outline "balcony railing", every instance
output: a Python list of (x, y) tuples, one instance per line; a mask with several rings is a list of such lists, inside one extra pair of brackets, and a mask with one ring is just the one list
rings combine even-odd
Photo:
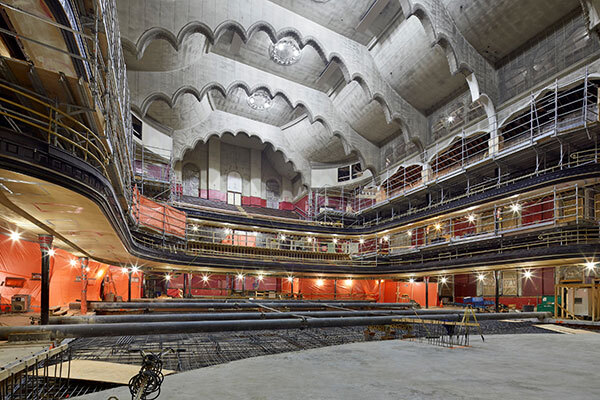
[[(64, 75), (63, 71), (47, 69), (50, 64), (36, 58), (37, 54), (30, 54), (31, 62), (29, 74), (36, 77), (33, 84), (19, 74), (3, 73), (0, 94), (1, 114), (9, 128), (18, 131), (22, 124), (34, 129), (36, 137), (46, 131), (46, 141), (93, 165), (110, 179), (114, 188), (126, 202), (131, 202), (132, 192), (133, 145), (129, 99), (124, 59), (121, 48), (115, 0), (95, 0), (90, 2), (94, 10), (81, 10), (89, 20), (86, 24), (80, 23), (75, 6), (69, 1), (60, 3), (70, 25), (64, 25), (30, 11), (25, 3), (18, 6), (0, 1), (0, 7), (21, 18), (31, 25), (48, 25), (60, 33), (60, 37), (71, 38), (75, 46), (58, 45), (43, 37), (29, 37), (17, 31), (2, 29), (2, 33), (22, 42), (28, 42), (60, 57), (69, 56), (74, 66), (83, 65), (80, 69), (75, 68), (79, 80)], [(8, 67), (2, 71), (22, 69), (23, 61), (15, 58), (3, 58)], [(61, 82), (58, 91), (56, 81)]]
[[(386, 263), (389, 256), (394, 258), (394, 263), (414, 260), (415, 256), (432, 252), (443, 258), (446, 253), (456, 256), (456, 249), (464, 244), (514, 237), (525, 234), (531, 239), (532, 232), (545, 232), (558, 228), (576, 231), (578, 227), (597, 226), (596, 205), (597, 192), (594, 187), (573, 184), (560, 186), (508, 198), (491, 204), (473, 207), (447, 215), (409, 224), (376, 234), (360, 236), (309, 234), (303, 231), (275, 231), (264, 228), (252, 228), (234, 227), (188, 218), (185, 242), (167, 245), (145, 242), (149, 246), (184, 254), (253, 259), (300, 260), (305, 263), (320, 263), (324, 265), (351, 265), (355, 267), (372, 267), (374, 261)], [(540, 243), (547, 242), (551, 235), (538, 238)], [(536, 240), (527, 242), (528, 246), (537, 246)], [(578, 158), (587, 159), (591, 153), (582, 154)], [(507, 248), (502, 245), (489, 247)]]
[[(554, 89), (537, 98), (532, 96), (528, 107), (510, 118), (499, 127), (496, 122), (499, 117), (487, 119), (487, 125), (475, 124), (468, 129), (453, 130), (454, 138), (445, 148), (438, 148), (437, 143), (424, 151), (420, 158), (424, 163), (394, 166), (385, 170), (372, 181), (357, 187), (345, 188), (325, 188), (313, 190), (310, 208), (312, 212), (311, 218), (318, 219), (322, 215), (354, 215), (415, 191), (424, 188), (430, 183), (442, 180), (456, 173), (465, 171), (476, 164), (493, 161), (521, 148), (533, 145), (543, 138), (552, 137), (560, 137), (574, 130), (586, 128), (598, 123), (598, 84), (590, 80), (587, 74), (572, 82), (576, 85), (562, 90), (557, 84)], [(468, 195), (478, 190), (478, 186), (468, 187)]]

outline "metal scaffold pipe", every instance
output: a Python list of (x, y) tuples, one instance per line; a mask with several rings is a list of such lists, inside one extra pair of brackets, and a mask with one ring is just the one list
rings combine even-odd
[[(41, 325), (10, 327), (0, 327), (0, 339), (5, 339), (14, 334), (47, 334), (52, 338), (83, 337), (145, 335), (162, 334), (260, 330), (293, 329), (358, 326), (381, 325), (393, 324), (398, 315), (389, 315), (387, 316), (350, 317), (326, 318), (307, 318), (259, 320), (205, 321), (194, 321), (134, 323), (93, 324), (49, 325)], [(533, 312), (529, 313), (476, 313), (477, 320), (520, 319), (536, 318), (541, 319), (550, 317), (550, 313), (542, 313)], [(414, 318), (453, 321), (462, 320), (463, 313), (455, 314), (435, 314), (415, 316), (403, 316), (403, 318)]]
[(304, 301), (288, 302), (276, 302), (264, 303), (242, 302), (172, 302), (158, 303), (138, 302), (108, 303), (98, 302), (90, 304), (90, 309), (98, 311), (141, 309), (147, 310), (170, 309), (236, 309), (254, 309), (263, 304), (272, 307), (285, 307), (291, 309), (316, 308), (320, 308), (329, 306), (334, 307), (361, 308), (383, 309), (398, 308), (410, 308), (414, 306), (414, 303), (364, 303), (342, 302), (308, 302)]
[(404, 316), (408, 315), (447, 314), (457, 314), (456, 310), (355, 310), (343, 311), (308, 311), (286, 312), (226, 312), (218, 313), (214, 312), (200, 313), (180, 313), (156, 314), (112, 315), (72, 316), (50, 317), (50, 323), (59, 325), (70, 324), (105, 324), (135, 322), (156, 322), (189, 321), (232, 320), (277, 319), (301, 317), (314, 318), (340, 317), (353, 316), (378, 316), (391, 315)]

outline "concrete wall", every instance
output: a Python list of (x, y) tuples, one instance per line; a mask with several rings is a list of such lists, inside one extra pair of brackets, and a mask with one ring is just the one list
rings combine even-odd
[[(299, 189), (293, 186), (291, 179), (287, 176), (289, 171), (278, 171), (271, 163), (265, 152), (270, 151), (233, 145), (222, 141), (217, 137), (211, 137), (207, 143), (198, 143), (193, 149), (186, 152), (183, 161), (175, 164), (175, 172), (177, 179), (182, 182), (184, 195), (193, 196), (189, 189), (195, 187), (195, 183), (188, 180), (198, 179), (198, 192), (196, 196), (213, 200), (222, 201), (227, 201), (228, 179), (229, 174), (233, 172), (239, 173), (242, 179), (242, 205), (250, 206), (265, 207), (267, 195), (266, 182), (271, 179), (275, 180), (278, 184), (280, 189), (279, 209), (291, 209), (295, 195)], [(197, 170), (197, 174), (190, 172)]]
[(600, 46), (597, 38), (593, 35), (588, 34), (583, 15), (578, 14), (530, 45), (517, 55), (505, 61), (498, 70), (499, 78), (499, 99), (501, 103), (526, 91), (536, 85), (560, 73), (564, 70), (573, 66), (578, 62), (600, 51)]
[(370, 171), (363, 171), (363, 175), (361, 177), (342, 182), (338, 182), (338, 168), (346, 165), (342, 165), (329, 168), (317, 169), (313, 169), (311, 173), (311, 187), (315, 188), (328, 187), (332, 187), (343, 186), (361, 181), (371, 177), (372, 175)]

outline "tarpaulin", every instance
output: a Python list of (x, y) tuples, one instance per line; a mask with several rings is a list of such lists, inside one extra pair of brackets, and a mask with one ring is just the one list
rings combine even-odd
[[(12, 296), (18, 294), (31, 296), (31, 303), (34, 309), (39, 309), (41, 290), (41, 251), (38, 243), (24, 240), (12, 241), (8, 236), (0, 235), (0, 294), (3, 306), (9, 304)], [(81, 270), (78, 258), (66, 251), (59, 249), (55, 249), (55, 254), (50, 259), (50, 306), (64, 306), (81, 299), (81, 292), (82, 284), (80, 280)], [(92, 301), (101, 300), (100, 293), (102, 282), (109, 271), (113, 271), (113, 278), (120, 295), (123, 295), (123, 286), (125, 299), (127, 295), (128, 276), (119, 272), (115, 275), (114, 271), (120, 271), (120, 268), (90, 260), (88, 264), (90, 269), (87, 274), (88, 278), (87, 300)], [(132, 297), (140, 298), (141, 272), (136, 285), (132, 283)], [(11, 287), (6, 285), (7, 278), (20, 278), (23, 287)], [(71, 260), (75, 260), (75, 265), (71, 265)]]
[[(293, 281), (295, 294), (303, 299), (312, 300), (330, 300), (334, 299), (341, 300), (368, 300), (379, 301), (382, 296), (379, 280), (348, 280), (338, 279), (337, 283), (332, 279), (323, 279), (295, 278)], [(289, 293), (291, 289), (291, 283), (286, 278), (282, 282), (282, 289), (283, 293)]]
[(134, 217), (139, 224), (143, 226), (157, 231), (161, 233), (176, 236), (182, 238), (186, 237), (186, 213), (178, 210), (168, 205), (155, 202), (144, 196), (140, 195), (137, 187), (134, 187), (133, 193), (132, 212)]

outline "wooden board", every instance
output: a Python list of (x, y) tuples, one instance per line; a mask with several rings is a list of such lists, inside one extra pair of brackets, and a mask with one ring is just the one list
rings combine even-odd
[[(130, 378), (137, 374), (140, 369), (140, 365), (132, 365), (90, 360), (82, 360), (76, 359), (71, 361), (70, 375), (70, 379), (91, 381), (112, 383), (125, 385), (129, 383)], [(68, 364), (64, 363), (62, 369), (62, 377), (67, 378), (68, 372)], [(165, 376), (175, 373), (175, 371), (163, 369), (162, 372)], [(54, 369), (50, 368), (48, 372), (48, 376), (54, 376)], [(40, 376), (44, 376), (42, 368), (38, 372)], [(55, 375), (60, 375), (58, 369)]]
[(577, 329), (556, 325), (543, 324), (539, 324), (541, 325), (532, 325), (535, 327), (544, 329), (564, 334), (592, 334), (595, 333), (587, 330)]

